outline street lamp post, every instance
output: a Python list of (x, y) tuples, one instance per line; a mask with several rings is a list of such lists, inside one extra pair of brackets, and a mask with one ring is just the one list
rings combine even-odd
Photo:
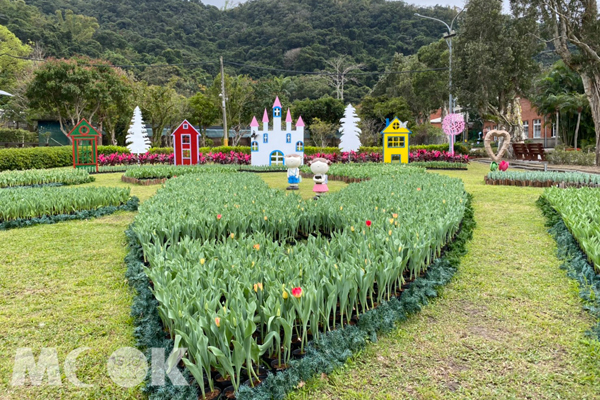
[[(432, 17), (426, 16), (416, 13), (414, 15), (421, 18), (430, 19), (441, 23), (445, 25), (448, 30), (443, 36), (447, 43), (449, 48), (449, 112), (450, 114), (454, 113), (454, 108), (452, 90), (452, 38), (456, 36), (456, 32), (452, 29), (455, 22), (457, 18), (467, 8), (463, 8), (453, 19), (450, 24), (450, 25), (443, 21), (443, 20)], [(450, 134), (449, 142), (450, 140), (450, 150), (453, 154), (454, 140), (454, 136)]]

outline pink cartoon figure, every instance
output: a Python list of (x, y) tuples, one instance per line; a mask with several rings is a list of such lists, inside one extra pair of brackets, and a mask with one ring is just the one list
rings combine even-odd
[(313, 192), (315, 192), (315, 199), (317, 199), (324, 193), (329, 191), (327, 184), (327, 173), (332, 162), (324, 158), (314, 158), (310, 163), (310, 168), (314, 175), (313, 180), (315, 184), (313, 188)]

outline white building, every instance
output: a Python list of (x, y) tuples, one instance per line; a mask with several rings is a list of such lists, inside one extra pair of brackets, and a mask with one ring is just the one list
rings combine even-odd
[(284, 155), (295, 153), (304, 156), (304, 122), (300, 116), (296, 124), (296, 130), (292, 130), (292, 117), (289, 109), (287, 110), (286, 125), (285, 130), (282, 130), (282, 108), (279, 98), (277, 97), (273, 106), (273, 123), (272, 130), (269, 130), (269, 116), (265, 108), (263, 119), (263, 129), (259, 131), (259, 124), (255, 116), (251, 124), (251, 164), (255, 166), (284, 165)]

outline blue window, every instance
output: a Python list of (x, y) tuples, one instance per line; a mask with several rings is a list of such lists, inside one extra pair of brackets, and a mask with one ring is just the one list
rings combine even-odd
[(302, 141), (298, 141), (296, 144), (296, 151), (298, 152), (302, 152), (304, 147), (304, 146)]
[(276, 118), (280, 118), (281, 116), (281, 108), (275, 107), (273, 110), (273, 117)]
[(268, 134), (266, 133), (264, 134), (263, 135), (263, 143), (268, 143)]
[(253, 141), (251, 144), (251, 151), (255, 152), (258, 151), (258, 143), (257, 141)]
[(291, 143), (291, 133), (287, 133), (286, 136), (286, 143)]

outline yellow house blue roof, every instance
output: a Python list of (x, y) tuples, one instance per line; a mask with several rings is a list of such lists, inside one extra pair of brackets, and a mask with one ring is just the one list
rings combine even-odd
[(386, 121), (386, 126), (382, 132), (380, 133), (382, 134), (393, 133), (403, 133), (412, 134), (412, 130), (411, 132), (407, 127), (407, 123), (409, 122), (402, 122), (399, 118), (395, 117), (392, 121)]

